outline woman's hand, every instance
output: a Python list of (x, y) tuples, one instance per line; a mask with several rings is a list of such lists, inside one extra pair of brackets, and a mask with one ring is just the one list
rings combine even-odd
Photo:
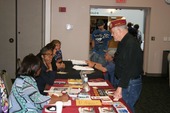
[(46, 62), (47, 69), (47, 73), (49, 71), (52, 71), (52, 65), (50, 61), (48, 62)]
[(58, 70), (63, 69), (65, 69), (65, 65), (62, 61), (62, 63), (56, 63), (57, 68)]
[(65, 65), (62, 61), (61, 66), (61, 68), (64, 69), (65, 67)]
[(61, 96), (61, 100), (64, 102), (67, 102), (69, 98), (67, 94), (65, 94)]
[(67, 94), (65, 94), (61, 96), (52, 95), (51, 98), (51, 99), (49, 103), (50, 104), (54, 104), (58, 101), (67, 102), (69, 98)]

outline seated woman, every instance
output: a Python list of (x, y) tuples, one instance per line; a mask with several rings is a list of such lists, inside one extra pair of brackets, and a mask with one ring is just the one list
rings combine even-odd
[(62, 61), (62, 55), (61, 46), (61, 42), (58, 40), (52, 40), (51, 43), (50, 43), (53, 48), (53, 58), (55, 63), (57, 67), (58, 72), (59, 71), (62, 71), (65, 67), (65, 65)]
[(39, 58), (32, 54), (25, 56), (21, 64), (21, 66), (18, 72), (18, 76), (19, 75), (16, 79), (12, 87), (11, 94), (10, 92), (9, 99), (9, 113), (20, 112), (24, 113), (28, 112), (41, 113), (44, 106), (45, 105), (49, 104), (53, 104), (57, 101), (67, 101), (69, 96), (65, 95), (58, 97), (54, 95), (50, 96), (45, 96), (41, 95), (38, 89), (37, 84), (35, 81), (35, 77), (39, 76), (39, 74), (41, 70), (41, 62), (39, 59)]
[(114, 59), (115, 50), (113, 49), (109, 49), (111, 50), (106, 51), (105, 56), (104, 55), (106, 62), (107, 63), (103, 66), (102, 64), (95, 62), (90, 61), (86, 61), (89, 67), (92, 67), (97, 69), (103, 72), (104, 74), (104, 76), (105, 80), (109, 80), (112, 84), (113, 85), (115, 86), (115, 78), (114, 74), (115, 66), (113, 59)]
[(36, 77), (36, 81), (38, 86), (38, 88), (41, 94), (45, 95), (48, 94), (43, 91), (46, 89), (46, 86), (51, 85), (53, 85), (54, 81), (56, 78), (56, 70), (55, 72), (52, 68), (52, 63), (51, 65), (52, 61), (53, 55), (51, 46), (47, 45), (41, 49), (39, 54), (37, 56), (41, 59), (42, 63), (41, 72), (40, 71), (40, 76)]

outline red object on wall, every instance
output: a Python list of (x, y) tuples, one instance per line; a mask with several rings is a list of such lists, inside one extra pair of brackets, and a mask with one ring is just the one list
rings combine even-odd
[(126, 3), (126, 0), (116, 0), (116, 3)]
[(66, 12), (66, 7), (59, 7), (59, 12)]

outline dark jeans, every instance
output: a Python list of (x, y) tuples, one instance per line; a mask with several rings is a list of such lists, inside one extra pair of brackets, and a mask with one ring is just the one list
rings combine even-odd
[(103, 67), (106, 63), (106, 59), (105, 61), (104, 55), (100, 55), (97, 53), (93, 52), (91, 55), (90, 59), (91, 61), (99, 63), (103, 65)]
[(115, 79), (115, 76), (113, 74), (112, 76), (107, 73), (107, 74), (104, 75), (104, 79), (109, 81), (114, 87), (115, 85), (115, 81), (114, 83)]
[(142, 88), (142, 81), (141, 76), (140, 78), (131, 80), (130, 79), (129, 84), (127, 88), (123, 88), (122, 91), (122, 97), (123, 99), (129, 107), (131, 109), (132, 113), (135, 113), (134, 106), (140, 95)]

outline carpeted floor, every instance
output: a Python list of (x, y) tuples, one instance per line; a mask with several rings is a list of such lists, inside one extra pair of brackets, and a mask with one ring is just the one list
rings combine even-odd
[(135, 106), (135, 109), (136, 113), (170, 113), (170, 89), (168, 81), (169, 81), (167, 77), (153, 77), (143, 76), (143, 88), (139, 99)]

